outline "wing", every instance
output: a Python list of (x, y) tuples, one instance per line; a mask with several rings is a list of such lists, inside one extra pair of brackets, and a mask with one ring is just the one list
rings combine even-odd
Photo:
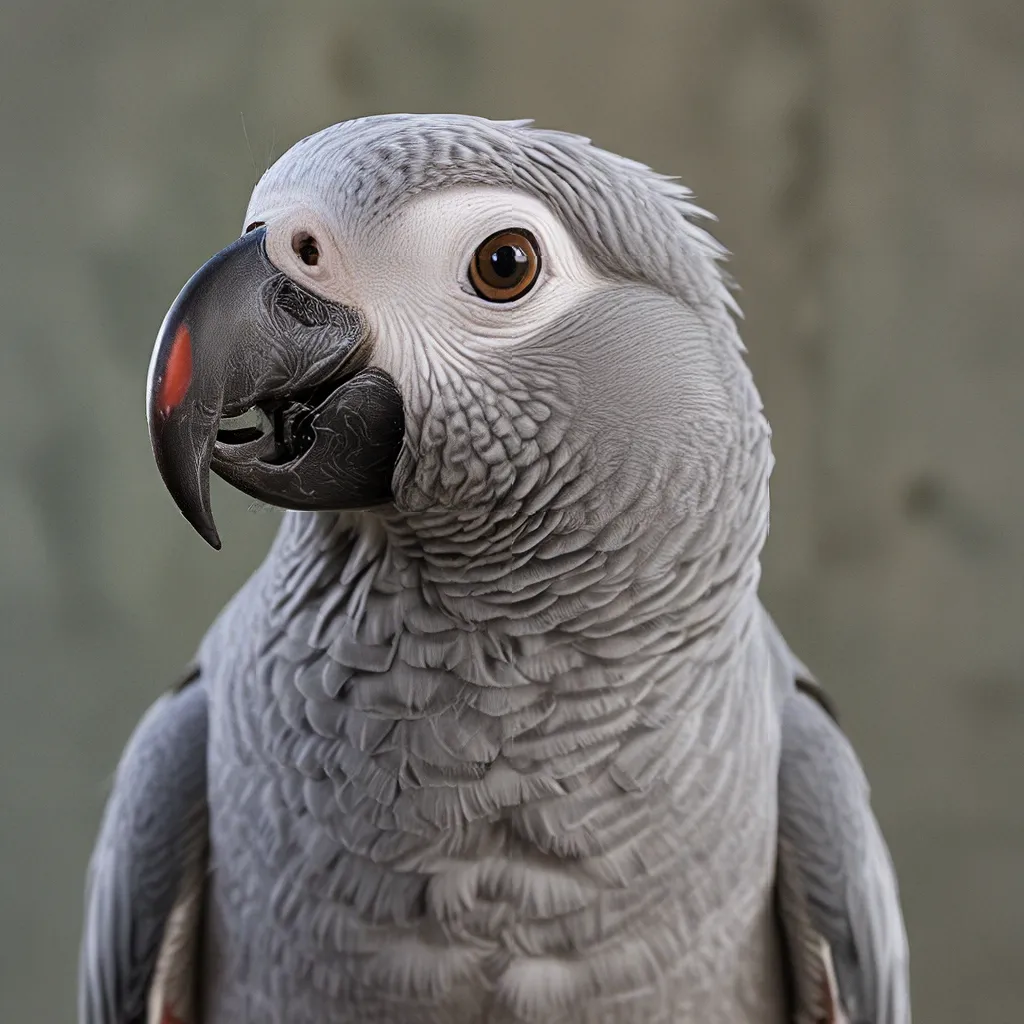
[[(206, 764), (207, 708), (205, 689), (195, 668), (179, 686), (156, 701), (136, 728), (119, 763), (88, 872), (84, 929), (80, 953), (79, 1024), (145, 1024), (149, 1010), (150, 990), (174, 912), (180, 917), (182, 898), (206, 856)], [(199, 905), (194, 897), (185, 902)]]
[(817, 686), (804, 667), (790, 655), (790, 690), (782, 706), (782, 749), (779, 784), (779, 894), (781, 915), (788, 942), (796, 1000), (807, 1020), (876, 1024), (907, 1024), (911, 1021), (907, 942), (892, 861), (870, 805), (869, 787), (856, 755), (820, 697)]

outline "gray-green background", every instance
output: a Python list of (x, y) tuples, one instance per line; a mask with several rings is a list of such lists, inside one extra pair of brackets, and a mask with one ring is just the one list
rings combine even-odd
[(184, 526), (149, 458), (142, 391), (151, 343), (166, 307), (190, 271), (235, 235), (256, 173), (294, 140), (325, 124), (371, 111), (456, 111), (536, 118), (680, 175), (716, 213), (743, 289), (746, 341), (776, 434), (773, 530), (765, 560), (764, 593), (792, 641), (833, 691), (874, 783), (876, 804), (900, 871), (912, 946), (917, 1019), (928, 1024), (1011, 1024), (1024, 1019), (1024, 148), (1024, 7), (1019, 0), (503, 0), (322, 0), (288, 3), (265, 0), (106, 0), (4, 0), (0, 16), (0, 414), (2, 468), (0, 754), (0, 1021), (71, 1021), (82, 873), (115, 758), (139, 713), (181, 667), (208, 622), (261, 556), (277, 520), (216, 483), (214, 497), (226, 549), (215, 555)]

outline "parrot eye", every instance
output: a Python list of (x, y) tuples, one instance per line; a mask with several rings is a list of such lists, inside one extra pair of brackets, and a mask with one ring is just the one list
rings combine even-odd
[(535, 239), (531, 233), (524, 229), (507, 229), (491, 235), (477, 248), (469, 267), (470, 280), (477, 294), (488, 301), (497, 302), (508, 302), (523, 296), (535, 284), (540, 268), (541, 262)]

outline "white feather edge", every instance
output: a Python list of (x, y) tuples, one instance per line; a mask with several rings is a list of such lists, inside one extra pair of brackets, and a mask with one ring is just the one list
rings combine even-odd
[(164, 932), (148, 997), (147, 1024), (198, 1024), (198, 1002), (199, 946), (201, 934), (207, 860), (206, 820), (204, 814), (203, 827), (197, 831), (200, 838), (192, 842), (178, 897), (169, 916)]

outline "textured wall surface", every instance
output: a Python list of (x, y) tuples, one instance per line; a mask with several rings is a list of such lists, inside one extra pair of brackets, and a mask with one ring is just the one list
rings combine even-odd
[(717, 214), (743, 288), (744, 334), (776, 434), (773, 531), (765, 561), (765, 595), (791, 640), (834, 693), (875, 785), (876, 804), (900, 871), (911, 937), (917, 1019), (935, 1024), (1024, 1020), (1024, 591), (1024, 229), (1024, 6), (1015, 0), (864, 0), (854, 5), (796, 0), (480, 2), (449, 0), (183, 0), (177, 4), (8, 0), (0, 10), (0, 310), (3, 524), (0, 534), (0, 919), (0, 1020), (71, 1020), (83, 871), (115, 758), (140, 712), (175, 674), (215, 613), (262, 555), (277, 518), (214, 484), (225, 551), (214, 555), (188, 530), (161, 487), (148, 450), (142, 400), (148, 352), (164, 311), (190, 270), (237, 234), (249, 190), (261, 170), (291, 142), (327, 123), (378, 110), (450, 110), (536, 118), (680, 175)]

